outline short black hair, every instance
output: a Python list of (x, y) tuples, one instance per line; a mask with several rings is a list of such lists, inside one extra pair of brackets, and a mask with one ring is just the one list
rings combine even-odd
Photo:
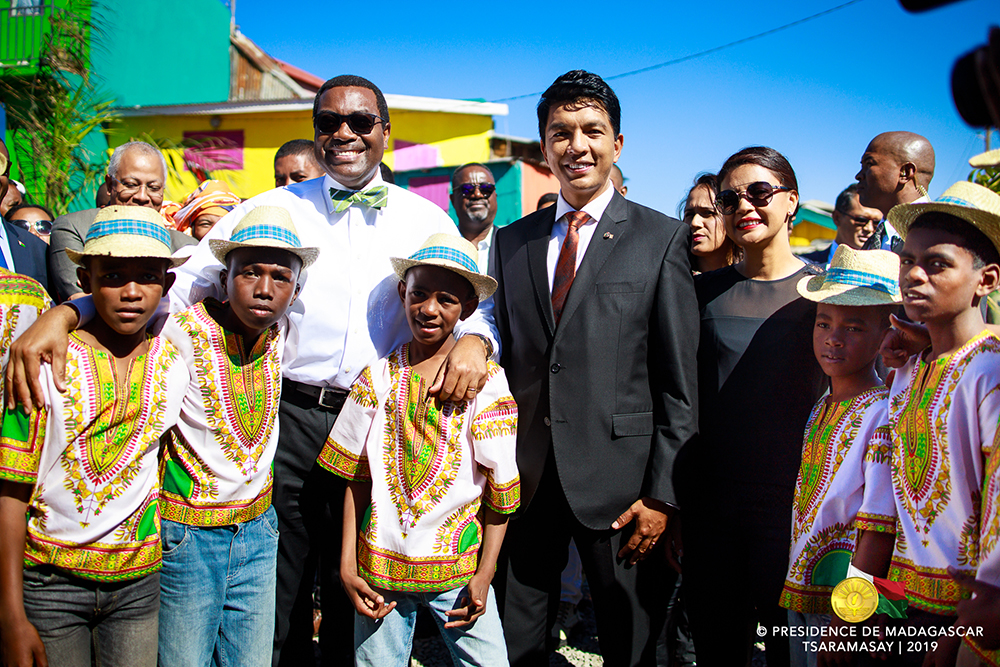
[(615, 137), (620, 133), (621, 110), (619, 101), (613, 90), (599, 75), (583, 70), (573, 70), (557, 78), (542, 95), (537, 106), (539, 137), (544, 141), (549, 112), (552, 106), (569, 103), (592, 103), (608, 114)]
[(283, 144), (276, 153), (274, 159), (276, 161), (285, 157), (293, 156), (303, 154), (307, 154), (311, 156), (315, 156), (315, 148), (314, 141), (310, 139), (294, 139)]
[(46, 213), (46, 214), (51, 222), (55, 219), (51, 210), (47, 207), (43, 205), (23, 202), (9, 208), (7, 214), (4, 216), (8, 221), (14, 219), (11, 214), (22, 209), (32, 209), (32, 208), (41, 210)]
[(491, 175), (495, 179), (490, 169), (486, 165), (476, 162), (470, 162), (472, 163), (467, 163), (460, 166), (455, 169), (451, 177), (451, 188), (454, 192), (458, 175), (464, 170), (475, 167), (483, 169)]
[(313, 112), (313, 117), (314, 121), (320, 109), (320, 100), (324, 93), (333, 88), (346, 87), (357, 87), (366, 88), (372, 91), (376, 97), (378, 114), (384, 121), (387, 126), (389, 123), (389, 110), (384, 96), (381, 90), (372, 82), (362, 77), (355, 75), (340, 75), (326, 81), (319, 89), (314, 99)]
[(536, 210), (540, 208), (544, 205), (552, 203), (556, 203), (558, 200), (558, 193), (547, 193), (540, 197), (536, 206)]
[(380, 162), (380, 171), (383, 181), (389, 184), (395, 184), (395, 178), (393, 170), (389, 167), (384, 162)]
[(835, 203), (835, 210), (843, 214), (847, 214), (852, 205), (852, 201), (858, 197), (857, 182), (855, 182), (846, 187), (838, 196)]
[(962, 242), (960, 246), (972, 255), (974, 269), (981, 269), (990, 264), (1000, 264), (1000, 252), (987, 235), (970, 223), (951, 214), (940, 211), (930, 211), (920, 215), (909, 225), (909, 231), (920, 228), (940, 230), (960, 238)]

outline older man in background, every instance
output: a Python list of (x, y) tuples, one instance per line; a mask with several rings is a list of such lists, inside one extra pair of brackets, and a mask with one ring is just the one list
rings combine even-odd
[(470, 163), (459, 167), (453, 172), (451, 201), (457, 215), (460, 234), (478, 248), (480, 270), (487, 271), (489, 254), (495, 229), (494, 222), (498, 210), (495, 180), (491, 172), (484, 164)]
[[(110, 160), (105, 180), (112, 205), (143, 206), (159, 211), (163, 202), (167, 173), (166, 162), (160, 150), (154, 146), (145, 142), (133, 141), (122, 145), (115, 149)], [(77, 265), (67, 257), (65, 250), (82, 251), (87, 233), (99, 209), (95, 208), (64, 214), (54, 221), (50, 237), (49, 258), (53, 287), (60, 302), (83, 294), (77, 278)], [(196, 244), (196, 240), (190, 236), (170, 229), (172, 252), (184, 246)]]
[(828, 265), (838, 246), (842, 244), (861, 250), (874, 233), (882, 218), (881, 210), (860, 205), (856, 183), (852, 183), (838, 195), (832, 217), (837, 231), (835, 238), (829, 246), (801, 256), (820, 265)]
[(865, 244), (864, 249), (875, 249), (896, 250), (903, 244), (900, 235), (885, 221), (890, 209), (899, 204), (929, 202), (927, 190), (934, 174), (935, 162), (934, 150), (927, 138), (911, 132), (895, 131), (880, 134), (870, 142), (861, 159), (861, 168), (857, 175), (859, 201), (862, 206), (878, 209), (882, 214), (882, 221)]

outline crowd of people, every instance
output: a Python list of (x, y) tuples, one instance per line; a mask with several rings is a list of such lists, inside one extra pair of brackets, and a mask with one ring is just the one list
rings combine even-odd
[[(314, 140), (292, 139), (275, 156), (275, 188), (243, 201), (218, 181), (204, 182), (181, 202), (165, 202), (166, 162), (156, 147), (135, 141), (114, 149), (97, 207), (53, 219), (42, 206), (13, 205), (0, 226), (0, 349), (6, 369), (5, 410), (0, 427), (0, 655), (4, 665), (315, 665), (313, 610), (318, 582), (322, 611), (318, 642), (322, 665), (407, 665), (418, 613), (432, 617), (456, 665), (547, 665), (550, 651), (571, 634), (584, 578), (594, 604), (601, 655), (607, 665), (748, 665), (754, 643), (763, 640), (767, 665), (1000, 665), (1000, 340), (985, 307), (1000, 287), (1000, 195), (973, 183), (959, 182), (930, 202), (935, 153), (926, 138), (909, 132), (880, 133), (864, 150), (856, 182), (836, 198), (832, 244), (798, 256), (788, 240), (800, 201), (795, 171), (780, 151), (760, 146), (746, 147), (694, 181), (676, 219), (625, 199), (619, 98), (599, 76), (576, 69), (557, 78), (536, 107), (542, 152), (560, 187), (525, 218), (497, 229), (496, 181), (487, 165), (472, 163), (453, 171), (451, 199), (458, 225), (433, 203), (395, 185), (382, 159), (392, 127), (385, 99), (375, 83), (347, 74), (322, 85), (313, 107)], [(0, 143), (0, 200), (8, 189), (9, 159)]]

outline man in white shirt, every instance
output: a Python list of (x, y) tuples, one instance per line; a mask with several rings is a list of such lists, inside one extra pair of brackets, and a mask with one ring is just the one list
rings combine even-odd
[(927, 189), (934, 173), (935, 163), (934, 151), (929, 141), (923, 136), (911, 132), (897, 131), (878, 134), (869, 144), (861, 159), (861, 168), (856, 176), (859, 201), (862, 206), (879, 209), (883, 217), (881, 223), (864, 245), (864, 249), (896, 250), (902, 243), (901, 238), (886, 220), (889, 211), (898, 204), (927, 202)]
[[(410, 339), (389, 256), (411, 256), (433, 232), (458, 233), (455, 225), (438, 206), (404, 189), (384, 183), (378, 168), (390, 136), (389, 112), (381, 91), (367, 79), (347, 75), (328, 80), (318, 91), (314, 105), (315, 146), (326, 176), (265, 192), (241, 204), (218, 222), (191, 255), (170, 292), (171, 310), (180, 310), (206, 296), (221, 297), (217, 276), (222, 267), (210, 252), (209, 239), (228, 239), (237, 222), (257, 205), (281, 206), (289, 211), (304, 246), (320, 247), (322, 260), (310, 268), (297, 302), (288, 311), (289, 326), (283, 358), (279, 441), (274, 463), (273, 504), (280, 519), (274, 665), (313, 664), (311, 596), (316, 565), (321, 561), (324, 619), (319, 637), (324, 664), (352, 664), (353, 610), (337, 582), (341, 539), (340, 526), (344, 489), (315, 463), (353, 381), (367, 365)], [(455, 331), (461, 336), (430, 391), (446, 401), (474, 397), (486, 380), (486, 358), (499, 350), (490, 300)], [(36, 378), (38, 358), (54, 354), (58, 346), (27, 334), (9, 376)], [(59, 306), (45, 328), (59, 327), (58, 319), (75, 324), (77, 312)]]
[(459, 167), (453, 172), (451, 201), (458, 218), (458, 227), (462, 236), (478, 247), (480, 269), (487, 273), (489, 254), (495, 229), (493, 225), (497, 212), (496, 184), (491, 171), (484, 164), (470, 163)]

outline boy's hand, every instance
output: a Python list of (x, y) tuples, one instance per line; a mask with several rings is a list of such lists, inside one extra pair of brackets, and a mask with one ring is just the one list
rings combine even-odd
[(928, 652), (925, 656), (923, 663), (923, 667), (952, 667), (956, 664), (959, 650), (963, 642), (963, 638), (958, 636), (941, 636), (937, 638), (937, 646), (935, 650)]
[(635, 518), (635, 530), (628, 542), (617, 554), (619, 558), (629, 558), (631, 565), (641, 560), (645, 559), (665, 531), (669, 519), (675, 510), (663, 502), (647, 497), (638, 500), (612, 523), (611, 528), (617, 531)]
[(956, 608), (958, 618), (956, 625), (971, 628), (980, 628), (981, 636), (976, 636), (976, 643), (983, 648), (990, 650), (1000, 648), (1000, 588), (977, 580), (973, 577), (949, 567), (948, 571), (951, 577), (963, 588), (974, 593), (976, 597), (960, 601)]
[(386, 604), (383, 596), (374, 591), (363, 578), (356, 574), (341, 572), (341, 581), (346, 593), (359, 614), (378, 620), (390, 613), (396, 606), (395, 600)]
[(36, 628), (24, 617), (22, 620), (14, 622), (9, 625), (5, 623), (0, 624), (0, 646), (2, 646), (2, 664), (6, 667), (49, 667), (44, 647)]
[(487, 370), (485, 347), (479, 336), (466, 335), (458, 339), (443, 363), (428, 393), (443, 402), (459, 402), (473, 399), (486, 384)]
[(931, 341), (925, 326), (915, 323), (902, 321), (890, 314), (890, 321), (893, 327), (886, 332), (879, 350), (884, 363), (889, 368), (901, 368), (911, 356), (918, 353), (930, 345)]
[(447, 622), (443, 627), (447, 628), (457, 628), (472, 624), (477, 619), (485, 613), (489, 590), (492, 577), (479, 572), (477, 572), (466, 586), (465, 593), (459, 599), (460, 606), (446, 612), (446, 616), (456, 619)]
[(69, 306), (58, 305), (41, 314), (36, 322), (14, 341), (11, 347), (5, 382), (8, 409), (13, 410), (18, 402), (30, 410), (32, 405), (39, 409), (44, 406), (44, 398), (39, 377), (40, 366), (42, 361), (51, 363), (56, 388), (61, 392), (66, 391), (65, 368), (68, 343), (68, 332), (73, 330), (79, 320), (78, 312)]
[[(853, 664), (854, 658), (854, 654), (848, 650), (843, 640), (839, 639), (841, 635), (831, 635), (823, 644), (837, 644), (837, 649), (832, 651), (824, 649), (817, 654), (817, 665), (820, 667), (849, 667)], [(851, 625), (834, 615), (831, 619), (830, 628), (836, 628)]]

